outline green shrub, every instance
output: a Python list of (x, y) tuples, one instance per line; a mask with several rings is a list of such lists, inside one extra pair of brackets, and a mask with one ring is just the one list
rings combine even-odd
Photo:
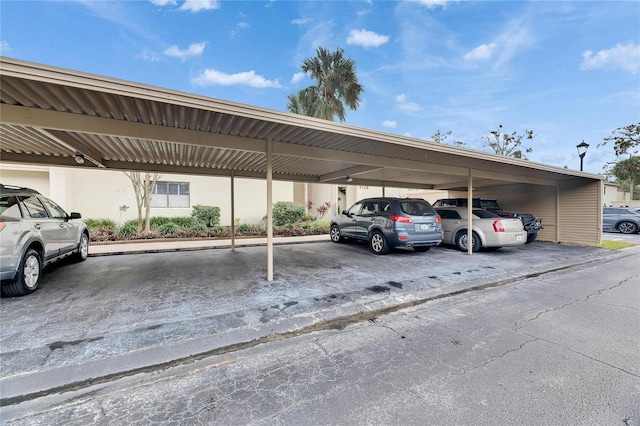
[(206, 225), (200, 223), (196, 223), (191, 225), (190, 224), (189, 229), (192, 231), (199, 232), (208, 230), (207, 229)]
[(302, 221), (308, 222), (312, 222), (315, 221), (315, 217), (314, 216), (310, 214), (307, 214), (303, 216)]
[(113, 231), (115, 231), (117, 227), (116, 222), (110, 219), (103, 218), (97, 219), (87, 218), (83, 220), (87, 227), (91, 231), (101, 229), (107, 229)]
[(191, 217), (170, 217), (154, 216), (150, 218), (150, 229), (158, 229), (165, 225), (169, 223), (173, 223), (180, 227), (185, 227), (187, 228), (194, 224), (194, 219)]
[(128, 237), (136, 235), (138, 233), (137, 222), (138, 221), (127, 221), (118, 231), (119, 234)]
[(216, 206), (194, 205), (192, 213), (192, 217), (196, 219), (197, 222), (202, 223), (208, 227), (213, 227), (219, 224), (220, 220), (220, 208)]
[(236, 229), (238, 232), (242, 232), (246, 233), (247, 232), (251, 232), (253, 228), (253, 226), (249, 224), (244, 223), (237, 226)]
[(178, 232), (182, 227), (177, 224), (173, 222), (169, 222), (161, 225), (155, 230), (160, 234), (164, 236), (170, 235)]
[(304, 206), (293, 202), (279, 201), (274, 204), (273, 209), (273, 222), (275, 226), (280, 226), (297, 222), (301, 220), (305, 215), (305, 210)]

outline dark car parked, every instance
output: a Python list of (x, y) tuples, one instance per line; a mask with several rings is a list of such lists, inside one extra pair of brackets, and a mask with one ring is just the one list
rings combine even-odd
[(333, 242), (341, 242), (346, 238), (368, 241), (371, 249), (376, 254), (387, 254), (391, 247), (399, 246), (412, 247), (415, 251), (424, 252), (441, 243), (443, 238), (443, 231), (441, 225), (441, 218), (427, 201), (420, 199), (381, 197), (360, 200), (347, 210), (332, 219), (330, 227), (330, 237)]
[(620, 207), (603, 207), (603, 230), (609, 230), (607, 231), (616, 230), (625, 234), (631, 234), (640, 232), (640, 213), (636, 208)]
[(73, 256), (81, 262), (88, 257), (89, 233), (83, 221), (73, 220), (82, 218), (79, 213), (67, 213), (53, 201), (31, 189), (0, 184), (0, 279), (2, 283), (2, 296), (20, 296), (28, 294), (36, 290), (39, 284), (42, 270), (46, 265), (68, 256)]

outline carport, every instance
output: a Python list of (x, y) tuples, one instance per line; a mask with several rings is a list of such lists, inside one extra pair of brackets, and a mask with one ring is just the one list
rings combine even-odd
[[(57, 166), (223, 176), (230, 177), (233, 192), (233, 179), (237, 177), (267, 180), (268, 281), (273, 277), (272, 180), (343, 184), (389, 187), (450, 190), (469, 197), (498, 195), (503, 207), (530, 212), (543, 218), (544, 229), (537, 234), (541, 240), (585, 244), (601, 244), (601, 176), (372, 130), (181, 92), (2, 57), (0, 63), (0, 161)], [(85, 159), (81, 165), (76, 160), (76, 155)]]

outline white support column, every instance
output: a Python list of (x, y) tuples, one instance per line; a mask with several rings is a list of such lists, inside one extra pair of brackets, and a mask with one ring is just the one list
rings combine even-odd
[(267, 169), (266, 173), (267, 185), (267, 247), (268, 251), (267, 268), (267, 281), (273, 281), (273, 223), (272, 180), (273, 167), (272, 164), (272, 141), (268, 139), (266, 152), (267, 156)]
[(235, 251), (235, 205), (234, 174), (232, 170), (230, 179), (231, 201), (231, 251)]
[(472, 170), (473, 169), (469, 168), (468, 183), (468, 207), (467, 209), (468, 221), (467, 225), (468, 229), (467, 234), (468, 232), (468, 254), (471, 255), (473, 250), (472, 237), (473, 239), (472, 222), (473, 196), (473, 183)]

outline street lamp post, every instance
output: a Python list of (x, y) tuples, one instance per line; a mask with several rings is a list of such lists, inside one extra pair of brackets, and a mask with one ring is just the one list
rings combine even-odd
[(583, 160), (586, 154), (589, 144), (585, 143), (583, 139), (582, 142), (576, 146), (580, 159), (580, 171), (583, 171)]

